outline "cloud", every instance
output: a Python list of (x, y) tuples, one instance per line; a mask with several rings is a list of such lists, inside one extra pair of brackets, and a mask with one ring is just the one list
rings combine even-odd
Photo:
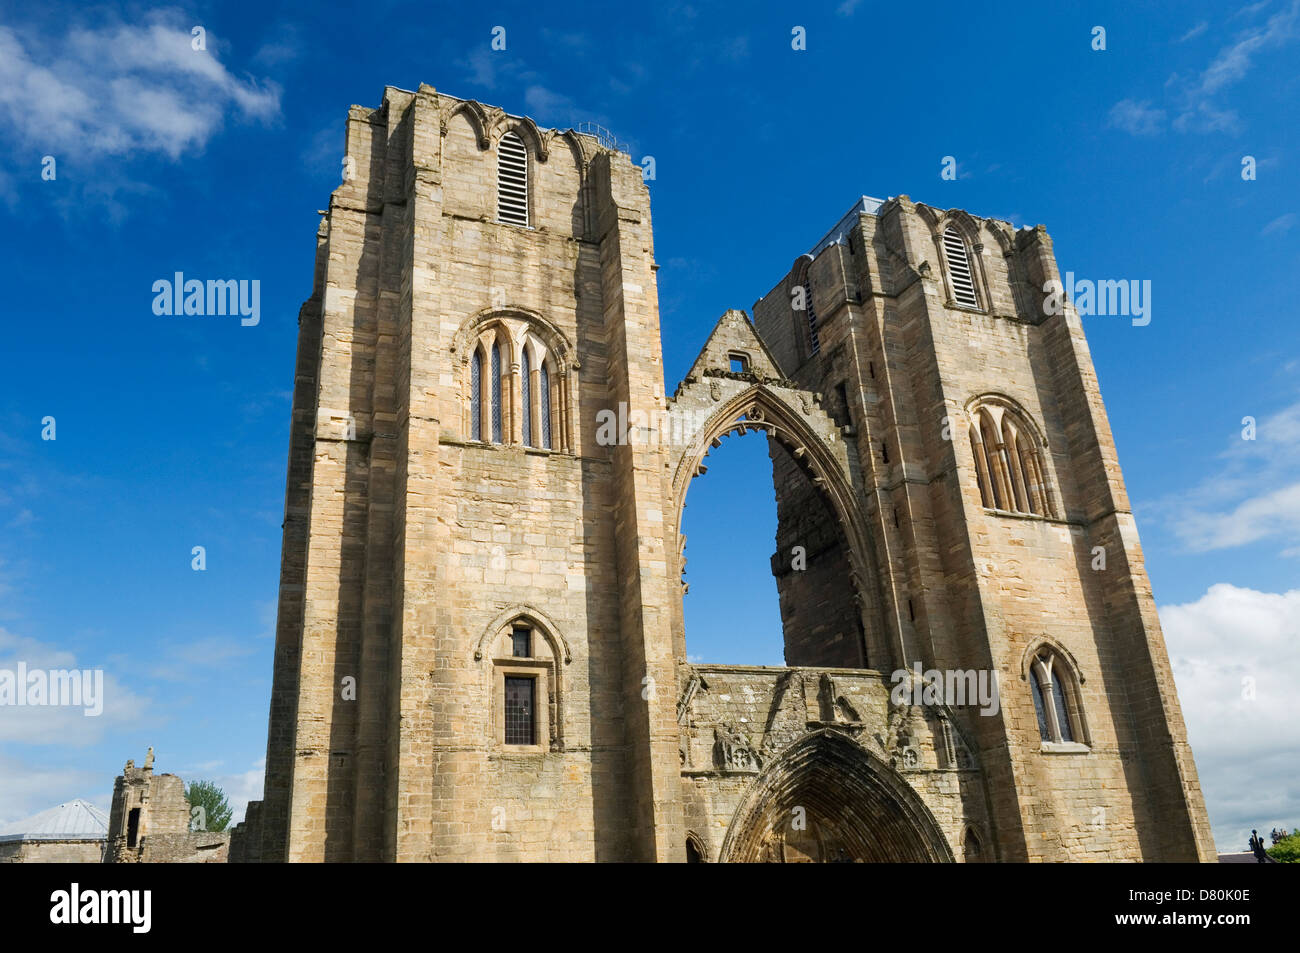
[(1204, 94), (1212, 94), (1243, 79), (1252, 67), (1255, 58), (1260, 52), (1284, 45), (1296, 36), (1296, 27), (1300, 17), (1300, 0), (1293, 0), (1288, 6), (1269, 18), (1263, 26), (1252, 27), (1242, 31), (1232, 43), (1221, 50), (1200, 77), (1198, 85), (1199, 91)]
[(1160, 131), (1166, 117), (1166, 111), (1152, 107), (1150, 101), (1146, 100), (1139, 102), (1129, 98), (1116, 103), (1109, 112), (1108, 125), (1115, 127), (1139, 136), (1154, 135)]
[[(128, 690), (111, 671), (103, 670), (102, 693), (102, 712), (97, 716), (87, 715), (85, 708), (78, 706), (17, 706), (0, 709), (0, 743), (8, 742), (35, 745), (86, 747), (100, 742), (107, 732), (140, 723), (149, 709), (150, 700)], [(35, 639), (19, 636), (0, 627), (0, 669), (16, 673), (19, 662), (25, 663), (27, 670), (95, 670), (96, 664), (78, 660), (75, 654)]]
[(577, 111), (574, 102), (568, 97), (541, 85), (530, 85), (525, 91), (524, 100), (528, 115), (533, 117), (542, 124), (554, 122), (561, 128), (574, 124)]
[(1264, 235), (1279, 234), (1285, 234), (1295, 225), (1297, 217), (1296, 213), (1286, 213), (1273, 220), (1263, 227), (1260, 233)]
[(1269, 593), (1217, 583), (1195, 602), (1161, 607), (1159, 612), (1182, 709), (1216, 841), (1220, 850), (1243, 850), (1252, 827), (1265, 832), (1275, 826), (1300, 827), (1300, 790), (1294, 782), (1295, 764), (1300, 755), (1300, 695), (1294, 688), (1300, 673), (1300, 590)]
[(111, 780), (106, 784), (105, 779), (99, 772), (71, 767), (50, 768), (38, 766), (0, 754), (0, 774), (5, 780), (0, 786), (0, 829), (52, 807), (80, 797), (108, 812), (110, 795), (104, 792), (111, 789)]
[(185, 153), (201, 152), (229, 114), (267, 122), (280, 114), (280, 90), (274, 83), (236, 78), (218, 59), (216, 37), (207, 36), (207, 50), (193, 50), (190, 30), (177, 11), (158, 11), (142, 24), (112, 23), (93, 28), (76, 25), (52, 43), (0, 26), (0, 123), (20, 143), (59, 155), (83, 156), (161, 154), (175, 160)]
[[(1181, 132), (1238, 132), (1242, 124), (1236, 111), (1217, 101), (1229, 88), (1242, 81), (1255, 66), (1260, 53), (1284, 47), (1297, 37), (1300, 20), (1300, 0), (1291, 0), (1286, 6), (1263, 23), (1240, 30), (1231, 43), (1221, 48), (1205, 68), (1190, 78), (1175, 74), (1165, 84), (1173, 101), (1170, 107), (1175, 114), (1171, 127)], [(1112, 107), (1109, 124), (1136, 135), (1153, 135), (1162, 130), (1167, 113), (1165, 109), (1153, 107), (1149, 101), (1128, 98)], [(1206, 32), (1207, 24), (1199, 23), (1175, 41), (1180, 43)]]
[(1201, 21), (1181, 36), (1174, 42), (1181, 43), (1186, 42), (1204, 33), (1208, 28), (1208, 21)]
[(198, 677), (211, 680), (213, 670), (224, 666), (233, 660), (253, 654), (256, 649), (245, 641), (220, 637), (209, 637), (182, 644), (167, 645), (161, 660), (148, 671), (151, 677), (180, 682), (191, 681)]
[(219, 775), (212, 779), (223, 791), (233, 812), (230, 824), (231, 828), (244, 819), (248, 802), (262, 799), (264, 787), (265, 758), (257, 760), (252, 768), (246, 771), (233, 774)]
[(1267, 540), (1282, 540), (1286, 545), (1279, 555), (1288, 556), (1300, 555), (1294, 539), (1300, 534), (1300, 484), (1295, 477), (1300, 471), (1300, 401), (1270, 415), (1260, 416), (1254, 424), (1254, 439), (1245, 439), (1249, 425), (1244, 422), (1240, 430), (1229, 437), (1224, 450), (1218, 456), (1219, 465), (1200, 483), (1154, 502), (1150, 507), (1153, 514), (1169, 527), (1188, 551), (1197, 553), (1236, 547)]
[(1216, 96), (1245, 78), (1253, 67), (1260, 53), (1284, 46), (1297, 36), (1297, 24), (1300, 20), (1300, 0), (1292, 0), (1287, 6), (1267, 19), (1263, 25), (1250, 27), (1238, 33), (1233, 42), (1221, 49), (1203, 72), (1182, 90), (1184, 105), (1173, 126), (1181, 131), (1213, 132), (1218, 131), (1234, 132), (1241, 126), (1235, 111), (1217, 106), (1213, 101)]
[(844, 0), (839, 5), (837, 9), (838, 13), (842, 16), (848, 17), (852, 16), (861, 2), (861, 0)]
[[(1279, 534), (1293, 537), (1300, 533), (1300, 483), (1296, 483), (1248, 499), (1227, 512), (1217, 513), (1190, 513), (1185, 519), (1179, 531), (1192, 550), (1200, 552), (1246, 545)], [(1288, 549), (1284, 553), (1294, 553), (1295, 549)]]

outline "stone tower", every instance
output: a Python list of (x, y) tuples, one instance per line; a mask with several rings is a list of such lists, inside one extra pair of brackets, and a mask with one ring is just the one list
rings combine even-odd
[[(381, 108), (350, 111), (343, 178), (319, 227), (314, 287), (300, 321), (265, 792), (231, 839), (233, 860), (829, 860), (1206, 859), (1213, 850), (1127, 502), (1078, 320), (1072, 311), (1044, 320), (1030, 292), (1056, 271), (1047, 235), (897, 201), (863, 201), (748, 317), (727, 311), (671, 399), (663, 386), (649, 195), (638, 168), (606, 138), (537, 128), (531, 120), (422, 87), (415, 93), (388, 87)], [(777, 575), (790, 668), (700, 665), (687, 662), (682, 609), (686, 544), (679, 525), (688, 487), (721, 437), (755, 430), (768, 440), (778, 501)], [(921, 692), (891, 699), (895, 669), (997, 671), (1003, 703), (994, 715)], [(939, 251), (947, 222), (955, 223), (970, 257), (953, 279)], [(1109, 554), (1105, 572), (1088, 568), (1094, 546)], [(968, 419), (998, 430), (973, 444)]]

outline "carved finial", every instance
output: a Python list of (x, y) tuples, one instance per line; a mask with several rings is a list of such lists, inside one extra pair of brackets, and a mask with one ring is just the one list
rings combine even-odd
[(147, 754), (144, 765), (145, 770), (152, 770), (154, 758), (154, 750), (151, 745), (147, 750)]

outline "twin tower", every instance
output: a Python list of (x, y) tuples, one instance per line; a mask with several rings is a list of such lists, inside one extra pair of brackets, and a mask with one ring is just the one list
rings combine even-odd
[[(1059, 275), (1047, 232), (912, 203), (863, 198), (752, 310), (725, 312), (672, 395), (664, 387), (649, 193), (637, 166), (600, 137), (538, 128), (531, 120), (421, 87), (416, 93), (388, 87), (379, 109), (350, 109), (343, 178), (319, 224), (313, 292), (300, 311), (265, 790), (231, 840), (232, 861), (919, 861), (1214, 860), (1214, 848), (1127, 495), (1080, 321), (1073, 308), (1045, 315), (1042, 288)], [(687, 491), (721, 437), (757, 431), (768, 441), (779, 510), (774, 556), (788, 667), (703, 665), (688, 661), (682, 611), (687, 544), (679, 529)], [(981, 704), (978, 687), (992, 685), (997, 704)]]

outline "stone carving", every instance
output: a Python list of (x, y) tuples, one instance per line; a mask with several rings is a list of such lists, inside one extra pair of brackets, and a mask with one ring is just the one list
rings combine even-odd
[(761, 756), (753, 747), (748, 739), (727, 725), (719, 725), (714, 728), (715, 741), (714, 746), (715, 765), (726, 770), (756, 773), (762, 766)]

